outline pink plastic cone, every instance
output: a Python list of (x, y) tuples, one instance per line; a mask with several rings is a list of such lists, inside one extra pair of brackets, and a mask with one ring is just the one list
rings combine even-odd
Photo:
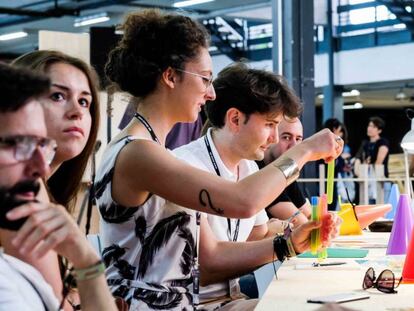
[(390, 204), (378, 204), (376, 205), (365, 205), (355, 206), (355, 211), (357, 215), (359, 224), (361, 229), (363, 229), (367, 227), (372, 223), (378, 219), (382, 217), (393, 208)]
[(413, 225), (413, 217), (412, 212), (410, 206), (410, 197), (406, 194), (401, 194), (399, 200), (390, 237), (388, 245), (386, 255), (395, 255), (406, 254), (407, 248), (411, 236)]

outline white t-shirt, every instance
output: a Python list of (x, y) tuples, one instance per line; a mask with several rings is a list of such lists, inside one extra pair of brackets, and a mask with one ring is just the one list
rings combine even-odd
[(12, 310), (17, 311), (30, 311), (45, 310), (45, 304), (48, 310), (58, 310), (59, 302), (54, 293), (51, 287), (44, 279), (40, 273), (36, 269), (22, 261), (14, 257), (4, 254), (0, 247), (0, 311), (8, 311)]
[[(203, 136), (197, 140), (173, 150), (174, 155), (178, 158), (197, 168), (216, 174), (216, 172), (213, 165)], [(268, 220), (266, 213), (263, 209), (256, 215), (250, 218), (240, 220), (239, 231), (237, 237), (237, 242), (242, 242), (246, 241), (254, 226), (259, 226), (265, 224)], [(223, 241), (229, 241), (228, 223), (227, 218), (209, 214), (205, 217), (207, 217), (209, 224), (217, 239)], [(227, 168), (221, 159), (212, 139), (211, 134), (211, 129), (209, 129), (206, 135), (210, 145), (212, 153), (217, 164), (221, 177), (227, 180), (237, 181), (237, 176)], [(205, 300), (229, 294), (229, 284), (224, 282), (215, 284), (200, 288), (200, 299)], [(257, 165), (254, 161), (248, 160), (241, 160), (239, 164), (239, 179), (242, 179), (258, 171)], [(231, 239), (234, 239), (236, 228), (236, 219), (231, 219)], [(234, 285), (230, 284), (231, 288)]]

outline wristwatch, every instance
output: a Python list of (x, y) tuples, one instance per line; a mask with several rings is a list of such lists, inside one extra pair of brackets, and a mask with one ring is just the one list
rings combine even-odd
[(274, 252), (280, 262), (283, 262), (286, 258), (290, 258), (296, 256), (297, 254), (295, 250), (290, 236), (292, 231), (289, 226), (284, 230), (284, 234), (276, 236), (273, 241)]

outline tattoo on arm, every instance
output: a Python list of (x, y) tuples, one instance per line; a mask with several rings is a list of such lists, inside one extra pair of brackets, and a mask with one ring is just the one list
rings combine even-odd
[[(206, 189), (202, 189), (199, 194), (199, 199), (200, 203), (204, 206), (208, 206), (210, 208), (215, 212), (220, 215), (224, 214), (224, 210), (220, 208), (216, 208), (212, 203), (210, 195)], [(207, 204), (204, 200), (204, 196), (206, 198)], [(204, 194), (206, 195), (203, 195)]]

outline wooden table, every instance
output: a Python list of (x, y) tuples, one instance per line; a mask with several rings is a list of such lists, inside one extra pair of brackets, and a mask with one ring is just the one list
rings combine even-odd
[[(334, 261), (348, 261), (353, 263), (354, 268), (348, 266), (351, 270), (346, 270), (340, 266), (335, 267), (334, 270), (325, 270), (315, 269), (299, 270), (295, 269), (297, 264), (309, 264), (315, 261), (315, 259), (307, 259), (295, 258), (285, 262), (277, 272), (278, 280), (274, 279), (270, 284), (255, 310), (316, 310), (322, 306), (319, 304), (307, 303), (307, 299), (315, 297), (347, 292), (362, 291), (362, 284), (363, 278), (367, 269), (372, 263), (377, 275), (386, 267), (380, 267), (380, 262), (385, 260), (386, 247), (378, 247), (380, 243), (385, 246), (388, 241), (389, 233), (366, 233), (362, 236), (345, 237), (346, 243), (353, 244), (351, 240), (360, 240), (361, 243), (371, 244), (374, 248), (369, 248), (370, 252), (366, 258), (368, 262), (361, 264), (356, 264), (354, 259), (326, 259), (325, 262)], [(384, 294), (375, 289), (369, 290), (370, 298), (365, 300), (343, 303), (342, 306), (357, 310), (373, 310), (377, 311), (382, 310), (414, 310), (414, 285), (401, 284), (397, 294)], [(402, 272), (394, 267), (393, 270), (398, 278)], [(395, 262), (403, 262), (403, 257), (396, 257)]]

